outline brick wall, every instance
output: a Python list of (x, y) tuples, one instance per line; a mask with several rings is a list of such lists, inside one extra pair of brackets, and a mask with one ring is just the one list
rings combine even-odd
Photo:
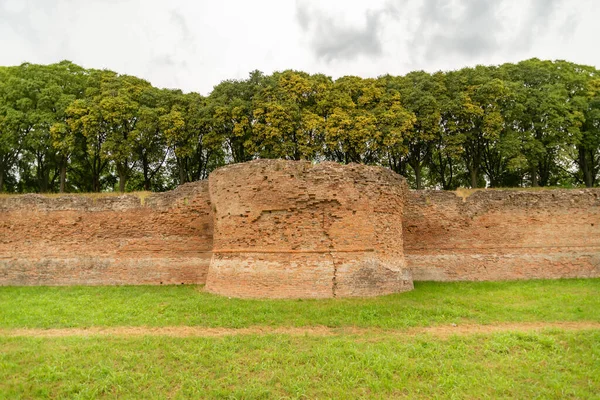
[(183, 185), (174, 191), (150, 195), (143, 199), (135, 195), (113, 196), (50, 196), (32, 195), (0, 197), (0, 285), (73, 285), (206, 283), (209, 291), (242, 297), (324, 297), (367, 296), (411, 289), (412, 283), (406, 268), (411, 269), (414, 280), (492, 280), (545, 278), (600, 277), (600, 189), (546, 190), (482, 190), (464, 198), (451, 191), (407, 191), (403, 179), (387, 170), (373, 167), (274, 160), (264, 160), (224, 167), (212, 173), (209, 181)]
[(263, 160), (224, 167), (212, 173), (209, 179), (211, 200), (214, 206), (215, 226), (213, 257), (207, 280), (207, 291), (240, 297), (331, 297), (370, 296), (412, 289), (412, 281), (405, 268), (402, 246), (402, 205), (406, 190), (405, 180), (385, 168), (356, 165), (343, 166), (335, 163), (316, 164), (278, 160)]
[(481, 190), (463, 199), (454, 192), (434, 191), (411, 191), (405, 206), (404, 219), (405, 255), (415, 280), (435, 280), (442, 281), (465, 280), (502, 280), (548, 278), (600, 277), (600, 189), (573, 190)]
[(0, 285), (99, 285), (122, 284), (194, 284), (205, 280), (212, 247), (212, 221), (206, 181), (182, 186), (171, 192), (150, 195), (144, 199), (134, 195), (114, 196), (72, 196), (50, 197), (38, 195), (0, 197)]

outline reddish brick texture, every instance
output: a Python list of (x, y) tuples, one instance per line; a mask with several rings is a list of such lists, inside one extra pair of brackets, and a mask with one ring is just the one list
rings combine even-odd
[(600, 189), (572, 189), (568, 190), (481, 190), (463, 199), (454, 192), (434, 191), (411, 191), (405, 204), (403, 224), (405, 257), (415, 280), (456, 281), (469, 281), (600, 277)]
[(195, 284), (205, 280), (210, 261), (212, 245), (212, 221), (207, 182), (182, 185), (175, 191), (151, 195), (144, 199), (134, 195), (89, 197), (80, 195), (76, 196), (49, 197), (38, 195), (12, 196), (0, 198), (0, 285), (103, 285), (126, 284)]
[(210, 195), (215, 219), (213, 254), (206, 285), (208, 291), (230, 296), (284, 298), (310, 297), (315, 298), (369, 296), (405, 291), (413, 288), (410, 272), (405, 268), (402, 239), (402, 206), (407, 189), (404, 179), (384, 168), (355, 165), (344, 166), (334, 163), (315, 164), (280, 160), (262, 160), (224, 167), (212, 173), (209, 178)]
[(29, 195), (0, 197), (0, 285), (206, 284), (207, 291), (236, 297), (311, 298), (370, 296), (411, 290), (413, 280), (457, 281), (462, 280), (504, 280), (550, 278), (600, 277), (600, 189), (542, 190), (482, 190), (464, 198), (451, 191), (407, 191), (404, 179), (386, 169), (356, 165), (263, 160), (224, 167), (213, 172), (208, 181), (186, 184), (171, 192), (148, 195), (98, 196), (75, 195), (55, 196)]

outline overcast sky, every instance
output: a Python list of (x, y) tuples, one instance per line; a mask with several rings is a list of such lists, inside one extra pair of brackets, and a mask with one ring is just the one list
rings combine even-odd
[(600, 67), (600, 0), (372, 0), (368, 1), (334, 0), (196, 0), (0, 0), (0, 65), (15, 65), (24, 62), (51, 63), (66, 59), (86, 67), (105, 68), (145, 78), (156, 86), (175, 88), (207, 94), (222, 80), (244, 78), (255, 68), (269, 74), (275, 70), (296, 69), (313, 73), (322, 72), (335, 78), (345, 75), (372, 77), (387, 73), (398, 75), (414, 70), (432, 71), (455, 69), (469, 65), (513, 62), (528, 58), (561, 59)]

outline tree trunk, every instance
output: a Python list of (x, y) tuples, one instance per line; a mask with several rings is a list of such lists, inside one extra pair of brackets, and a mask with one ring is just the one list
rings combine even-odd
[(473, 167), (474, 168), (471, 168), (469, 172), (470, 172), (471, 186), (473, 188), (477, 188), (478, 186), (478, 173), (477, 169)]
[(39, 161), (39, 157), (38, 160), (37, 175), (38, 179), (39, 191), (40, 193), (44, 193), (48, 192), (49, 174), (48, 170), (47, 172), (43, 162)]
[(593, 180), (592, 171), (588, 162), (586, 155), (586, 150), (583, 146), (578, 148), (579, 154), (579, 163), (580, 169), (583, 175), (585, 185), (589, 188), (593, 186)]
[(531, 170), (531, 183), (532, 187), (537, 187), (539, 186), (538, 179), (537, 171), (536, 167), (532, 167)]
[(143, 165), (144, 185), (144, 190), (146, 191), (150, 191), (150, 186), (151, 186), (150, 182), (149, 171), (149, 166), (146, 158), (144, 157), (143, 161), (142, 159)]
[(592, 187), (597, 184), (598, 168), (598, 161), (599, 161), (595, 156), (595, 152), (592, 148), (592, 150), (589, 150), (590, 162), (590, 183), (591, 183), (590, 187)]
[(590, 188), (593, 187), (593, 180), (594, 182), (593, 175), (590, 167), (586, 165), (586, 167), (584, 171), (584, 179), (586, 187)]
[(46, 193), (48, 192), (49, 182), (49, 178), (47, 173), (45, 172), (47, 171), (41, 171), (41, 175), (39, 179), (39, 183), (40, 193)]
[(128, 174), (129, 172), (128, 167), (128, 163), (129, 162), (125, 161), (124, 162), (116, 164), (116, 170), (118, 175), (119, 181), (119, 192), (124, 193), (127, 180), (128, 180)]
[(448, 157), (448, 161), (447, 166), (448, 174), (447, 182), (445, 179), (444, 181), (444, 185), (443, 189), (446, 190), (452, 190), (456, 189), (456, 186), (454, 182), (454, 173), (452, 159), (451, 157)]
[(143, 177), (144, 179), (144, 190), (146, 191), (150, 191), (151, 183), (150, 168), (147, 153), (143, 150), (141, 157)]
[(126, 180), (127, 180), (126, 174), (124, 170), (121, 170), (118, 172), (119, 176), (119, 191), (122, 193), (126, 192), (125, 191)]
[(92, 161), (92, 183), (93, 191), (97, 193), (98, 192), (100, 192), (100, 184), (101, 166), (102, 162), (100, 159), (98, 155), (95, 155)]
[(179, 183), (180, 185), (186, 183), (187, 181), (186, 177), (187, 175), (184, 166), (184, 160), (182, 159), (178, 159), (179, 173), (179, 177), (180, 181)]
[(422, 180), (421, 175), (421, 166), (418, 162), (413, 168), (415, 173), (416, 188), (417, 190), (421, 190), (422, 189), (422, 185), (421, 180)]
[(60, 169), (60, 186), (59, 191), (60, 193), (64, 193), (65, 189), (66, 177), (66, 172), (67, 168), (66, 163), (64, 160), (61, 164)]

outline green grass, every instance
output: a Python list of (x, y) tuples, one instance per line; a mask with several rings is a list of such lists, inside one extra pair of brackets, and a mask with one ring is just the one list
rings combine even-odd
[(490, 324), (512, 322), (600, 321), (600, 279), (576, 280), (464, 283), (417, 282), (413, 292), (368, 299), (296, 300), (243, 300), (211, 295), (194, 286), (67, 287), (0, 287), (0, 328), (34, 328), (136, 326), (201, 326), (208, 327), (297, 326), (364, 327), (360, 334), (337, 333), (333, 336), (263, 334), (216, 337), (120, 336), (16, 337), (0, 336), (0, 399), (59, 398), (77, 399), (126, 398), (337, 398), (532, 398), (577, 399), (600, 398), (600, 329), (568, 331), (549, 329), (538, 332), (515, 332), (445, 336), (385, 331), (377, 328), (402, 328), (454, 323)]
[(414, 291), (395, 295), (363, 299), (299, 300), (242, 300), (213, 295), (203, 292), (201, 287), (187, 286), (58, 287), (0, 287), (0, 328), (31, 328), (117, 326), (176, 326), (174, 325), (236, 328), (255, 326), (309, 326), (322, 325), (332, 327), (355, 326), (359, 327), (398, 328), (454, 323), (474, 323), (576, 321), (600, 321), (600, 279), (574, 279), (509, 282), (451, 283), (417, 282)]
[(44, 339), (26, 338), (0, 338), (0, 398), (12, 399), (27, 398), (264, 398), (399, 398), (512, 398), (575, 399), (598, 398), (600, 392), (600, 331), (584, 331), (574, 332), (546, 331), (538, 334), (509, 333), (440, 339), (425, 335), (415, 337), (357, 336), (320, 337), (294, 337), (282, 335), (240, 336), (217, 338), (189, 338), (145, 337), (132, 338), (80, 337)]

